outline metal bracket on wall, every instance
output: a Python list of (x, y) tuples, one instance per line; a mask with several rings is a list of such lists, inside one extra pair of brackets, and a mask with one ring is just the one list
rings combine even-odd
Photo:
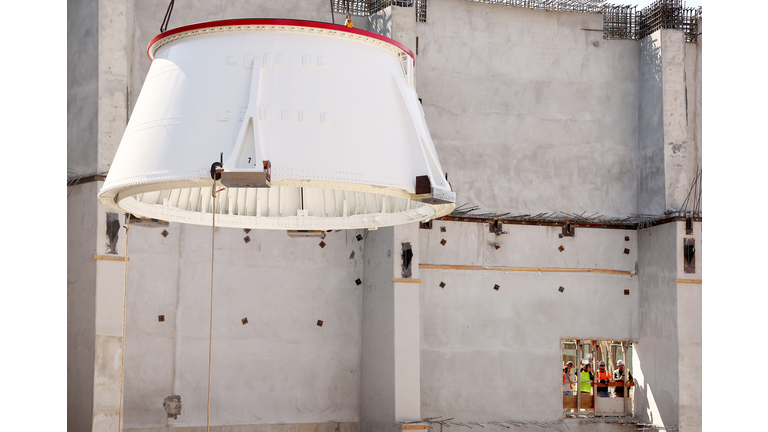
[(562, 236), (567, 236), (571, 237), (575, 236), (575, 229), (570, 222), (567, 222), (563, 225), (562, 230)]
[(489, 232), (494, 233), (497, 235), (506, 234), (507, 234), (507, 232), (503, 230), (503, 222), (499, 220), (495, 220), (491, 222), (489, 222)]

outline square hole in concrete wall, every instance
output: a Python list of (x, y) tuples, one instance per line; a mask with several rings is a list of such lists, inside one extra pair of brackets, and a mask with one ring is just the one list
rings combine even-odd
[[(584, 340), (565, 338), (561, 340), (562, 391), (564, 416), (569, 417), (583, 415), (598, 415), (631, 416), (633, 411), (634, 386), (632, 380), (632, 342), (619, 340)], [(626, 393), (629, 408), (625, 410), (625, 381), (627, 382)], [(599, 382), (594, 385), (590, 382), (590, 373)], [(604, 369), (599, 369), (602, 361)], [(589, 370), (584, 371), (589, 364)]]

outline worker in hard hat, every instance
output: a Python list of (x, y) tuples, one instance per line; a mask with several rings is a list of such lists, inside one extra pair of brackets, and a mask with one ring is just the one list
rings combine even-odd
[(590, 363), (586, 363), (581, 369), (580, 378), (581, 382), (580, 387), (580, 391), (589, 395), (591, 394), (592, 383), (594, 379), (593, 373), (591, 371), (591, 367)]
[[(631, 373), (629, 370), (625, 370), (625, 366), (623, 360), (617, 360), (617, 368), (614, 372), (614, 381), (618, 381), (623, 382), (625, 373), (627, 376), (627, 383), (633, 382), (633, 378)], [(614, 387), (614, 393), (616, 397), (624, 398), (624, 386)]]
[(345, 26), (351, 28), (353, 28), (354, 27), (349, 14), (346, 15)]
[(569, 360), (563, 370), (563, 385), (562, 389), (563, 391), (563, 395), (573, 395), (574, 386), (576, 382), (576, 377), (571, 371), (573, 367), (573, 362)]
[[(596, 379), (598, 383), (603, 384), (608, 384), (611, 380), (611, 376), (607, 371), (605, 362), (601, 360), (598, 364), (598, 369)], [(610, 397), (609, 391), (607, 385), (597, 385), (596, 387), (597, 397)]]

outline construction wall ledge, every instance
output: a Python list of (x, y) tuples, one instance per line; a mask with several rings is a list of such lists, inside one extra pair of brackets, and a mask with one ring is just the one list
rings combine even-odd
[(73, 186), (75, 185), (98, 181), (103, 181), (106, 179), (106, 175), (95, 174), (87, 176), (75, 178), (68, 180), (67, 186)]
[(600, 431), (605, 432), (642, 431), (660, 431), (673, 432), (678, 428), (668, 428), (648, 424), (635, 417), (614, 415), (608, 416), (580, 413), (580, 417), (569, 417), (559, 421), (552, 421), (548, 422), (540, 421), (512, 420), (482, 421), (460, 421), (453, 418), (446, 419), (436, 418), (426, 420), (434, 431), (445, 430), (467, 430), (471, 429), (491, 431), (522, 430), (530, 430), (535, 431), (549, 429), (572, 432), (591, 432)]
[[(686, 220), (685, 216), (675, 216), (667, 217), (661, 216), (657, 219), (650, 219), (639, 221), (625, 221), (599, 220), (591, 221), (575, 219), (556, 219), (526, 218), (506, 219), (502, 218), (471, 216), (473, 215), (458, 216), (448, 215), (435, 219), (442, 221), (468, 222), (481, 223), (488, 223), (498, 221), (505, 225), (548, 226), (557, 227), (561, 227), (568, 223), (575, 228), (594, 228), (609, 229), (636, 230), (669, 223)], [(693, 222), (702, 222), (702, 217), (693, 217)]]
[(540, 268), (518, 267), (486, 266), (443, 265), (425, 264), (420, 264), (419, 269), (430, 269), (476, 271), (494, 271), (517, 272), (544, 272), (567, 273), (591, 273), (614, 274), (631, 276), (632, 272), (628, 271), (604, 269), (585, 269), (563, 268)]
[[(299, 423), (277, 424), (241, 425), (222, 425), (210, 426), (210, 432), (359, 432), (359, 422), (323, 422), (321, 423)], [(207, 427), (203, 426), (170, 427), (146, 428), (128, 428), (122, 430), (125, 432), (207, 432)]]
[(420, 279), (406, 279), (398, 278), (394, 278), (393, 277), (392, 282), (399, 283), (422, 283), (422, 280)]
[(678, 283), (682, 283), (701, 284), (702, 282), (702, 280), (689, 279), (675, 279), (675, 282)]
[(124, 262), (125, 261), (130, 261), (130, 258), (122, 257), (123, 256), (102, 255), (93, 255), (93, 259), (95, 260), (116, 261)]

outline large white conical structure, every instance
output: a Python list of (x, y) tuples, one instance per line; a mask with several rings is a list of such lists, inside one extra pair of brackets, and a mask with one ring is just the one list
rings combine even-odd
[[(413, 53), (394, 40), (366, 31), (318, 22), (265, 19), (244, 19), (202, 23), (174, 29), (156, 36), (147, 49), (152, 63), (136, 105), (98, 199), (105, 205), (143, 217), (175, 222), (210, 225), (215, 212), (217, 226), (294, 230), (374, 228), (426, 220), (446, 215), (454, 209), (455, 196), (442, 171), (413, 83)], [(222, 189), (213, 209), (212, 191)]]

